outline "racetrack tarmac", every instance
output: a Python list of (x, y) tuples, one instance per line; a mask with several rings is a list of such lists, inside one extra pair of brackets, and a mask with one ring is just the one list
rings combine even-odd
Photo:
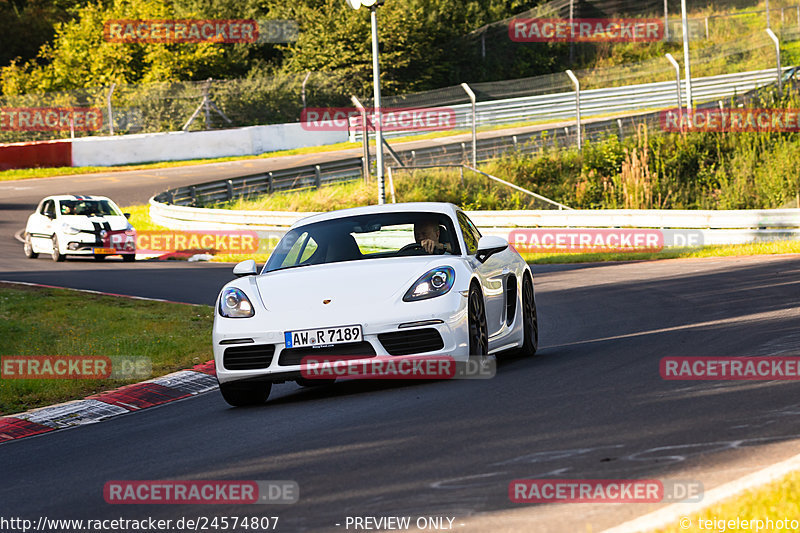
[[(707, 489), (797, 453), (800, 425), (799, 385), (792, 382), (666, 382), (659, 377), (659, 359), (669, 356), (797, 355), (800, 332), (800, 256), (713, 258), (570, 267), (534, 267), (541, 331), (541, 352), (532, 359), (501, 359), (496, 377), (490, 380), (411, 383), (346, 382), (316, 389), (302, 389), (292, 383), (275, 386), (266, 406), (231, 409), (216, 392), (103, 422), (0, 445), (0, 516), (67, 518), (170, 518), (208, 516), (280, 516), (278, 531), (345, 531), (346, 516), (455, 516), (454, 528), (461, 531), (599, 531), (656, 508), (662, 504), (514, 504), (508, 498), (509, 481), (522, 478), (643, 478), (697, 480)], [(300, 486), (300, 501), (292, 505), (107, 505), (102, 496), (106, 481), (127, 479), (242, 480), (295, 480)], [(0, 279), (41, 277), (40, 281), (72, 278), (97, 288), (124, 285), (123, 279), (138, 278), (140, 285), (112, 292), (143, 293), (160, 280), (176, 295), (210, 304), (219, 286), (230, 278), (228, 266), (175, 264), (166, 268), (70, 262), (57, 265), (40, 258), (34, 272), (2, 272)]]
[[(275, 386), (266, 406), (233, 410), (214, 392), (99, 423), (0, 444), (0, 517), (47, 518), (146, 518), (280, 516), (277, 531), (342, 531), (348, 516), (455, 516), (454, 529), (466, 531), (596, 532), (657, 508), (662, 504), (513, 504), (508, 497), (509, 481), (522, 478), (644, 478), (697, 480), (708, 489), (799, 452), (800, 435), (800, 385), (790, 381), (742, 382), (662, 381), (658, 361), (666, 356), (800, 355), (800, 256), (770, 256), (606, 264), (534, 266), (542, 348), (534, 359), (501, 359), (496, 377), (490, 380), (399, 383), (350, 382), (306, 390), (292, 383)], [(212, 180), (223, 170), (213, 166), (122, 175), (0, 182), (0, 278), (212, 305), (220, 287), (231, 278), (231, 265), (74, 260), (56, 264), (44, 257), (28, 261), (14, 236), (41, 197), (59, 193), (106, 194), (122, 205), (143, 202), (166, 186)], [(294, 505), (107, 505), (102, 496), (106, 481), (127, 479), (242, 480), (295, 480), (300, 486), (300, 500)]]

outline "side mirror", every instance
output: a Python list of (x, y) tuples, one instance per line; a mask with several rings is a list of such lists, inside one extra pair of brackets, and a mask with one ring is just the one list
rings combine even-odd
[(490, 256), (508, 249), (509, 244), (507, 240), (496, 236), (482, 236), (478, 243), (478, 249), (476, 255), (477, 260), (482, 263), (486, 261)]
[(131, 213), (123, 213), (123, 215), (124, 215), (126, 219), (130, 219), (131, 215)]
[(233, 268), (233, 272), (235, 276), (240, 277), (252, 275), (255, 275), (257, 272), (256, 262), (252, 259), (248, 259), (239, 263)]
[(56, 214), (53, 212), (46, 212), (45, 214), (49, 219), (53, 220), (56, 218)]

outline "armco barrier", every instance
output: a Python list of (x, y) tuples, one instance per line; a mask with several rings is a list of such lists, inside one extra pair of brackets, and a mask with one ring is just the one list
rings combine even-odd
[(19, 168), (54, 167), (72, 166), (72, 149), (70, 140), (55, 140), (53, 141), (45, 141), (25, 143), (16, 143), (0, 145), (0, 170)]
[[(579, 210), (473, 211), (467, 213), (483, 234), (507, 237), (514, 228), (607, 228), (618, 227), (698, 230), (702, 235), (704, 244), (737, 244), (775, 240), (800, 239), (800, 209), (775, 209), (771, 210), (722, 210), (718, 211), (664, 210)], [(295, 222), (314, 213), (252, 211), (197, 208), (164, 204), (151, 198), (150, 211), (152, 221), (170, 228), (203, 230), (238, 229), (265, 230), (277, 234), (283, 233)]]

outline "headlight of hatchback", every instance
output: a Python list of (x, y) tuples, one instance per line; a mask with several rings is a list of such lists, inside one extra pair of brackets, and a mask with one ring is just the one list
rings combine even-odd
[(223, 290), (219, 302), (219, 311), (220, 315), (230, 318), (244, 318), (254, 316), (254, 310), (252, 304), (243, 291), (237, 288), (230, 287)]
[(73, 227), (66, 223), (62, 223), (61, 228), (64, 234), (75, 235), (79, 233), (81, 230)]
[(448, 266), (443, 266), (432, 269), (419, 278), (404, 295), (403, 300), (407, 302), (422, 300), (432, 298), (446, 294), (453, 287), (455, 279), (455, 272), (453, 268)]

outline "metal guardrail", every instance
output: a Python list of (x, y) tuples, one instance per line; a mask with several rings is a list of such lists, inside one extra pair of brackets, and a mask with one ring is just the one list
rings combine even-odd
[[(572, 119), (575, 115), (575, 91), (481, 102), (476, 103), (476, 115), (477, 127), (493, 126), (510, 124)], [(677, 107), (676, 94), (676, 80), (669, 81), (580, 91), (582, 118), (604, 115), (634, 112), (638, 110)], [(693, 100), (698, 103), (721, 99), (748, 92), (776, 82), (776, 69), (761, 70), (692, 79)], [(446, 107), (454, 111), (455, 129), (470, 130), (472, 123), (472, 104), (459, 104)], [(362, 142), (361, 117), (353, 117), (350, 122), (349, 141)], [(395, 130), (382, 132), (385, 138), (403, 137), (429, 133), (421, 130)], [(794, 67), (784, 67), (784, 77), (794, 72)], [(685, 95), (685, 80), (682, 80), (682, 91)]]
[[(800, 209), (777, 209), (769, 210), (694, 211), (684, 210), (579, 210), (473, 211), (467, 213), (484, 235), (494, 235), (509, 239), (513, 230), (519, 228), (657, 228), (663, 230), (665, 246), (738, 244), (782, 240), (800, 240)], [(263, 242), (262, 253), (268, 253), (293, 223), (316, 213), (238, 211), (187, 207), (162, 204), (151, 199), (151, 217), (156, 223), (178, 230), (255, 230)]]
[[(784, 209), (742, 210), (524, 210), (472, 211), (467, 213), (479, 228), (556, 228), (571, 227), (594, 228), (625, 228), (757, 230), (768, 229), (800, 229), (800, 209)], [(277, 212), (198, 208), (163, 204), (152, 198), (150, 204), (151, 217), (158, 223), (177, 229), (261, 229), (265, 230), (286, 229), (302, 218), (316, 214), (316, 212)]]
[(272, 171), (244, 175), (224, 180), (217, 180), (200, 184), (170, 189), (153, 197), (157, 202), (182, 206), (202, 206), (254, 195), (317, 188), (327, 184), (358, 179), (362, 176), (362, 158), (350, 158), (317, 165), (308, 165)]

